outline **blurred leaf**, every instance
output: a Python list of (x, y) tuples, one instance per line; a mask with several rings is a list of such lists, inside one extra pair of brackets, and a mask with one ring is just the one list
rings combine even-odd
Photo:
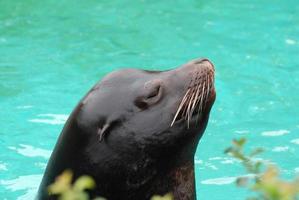
[(86, 193), (77, 191), (77, 192), (73, 190), (69, 190), (69, 191), (63, 193), (59, 198), (59, 200), (89, 200), (89, 196)]
[(279, 172), (277, 168), (273, 166), (269, 166), (266, 171), (262, 174), (257, 182), (253, 187), (253, 189), (261, 193), (266, 197), (264, 198), (279, 200), (295, 200), (298, 195), (299, 189), (299, 185), (296, 180), (294, 181), (289, 182), (281, 180), (278, 176)]
[(236, 183), (238, 186), (243, 187), (247, 186), (249, 181), (249, 178), (247, 177), (239, 177), (238, 179), (237, 177)]
[(150, 199), (153, 200), (173, 200), (173, 195), (170, 193), (167, 194), (163, 196), (155, 195)]
[(263, 148), (257, 148), (253, 150), (249, 155), (251, 157), (253, 157), (263, 152), (264, 151)]
[(243, 147), (246, 142), (246, 139), (245, 138), (241, 138), (238, 140), (239, 139), (234, 139), (233, 142), (233, 144), (239, 147)]
[[(61, 200), (89, 200), (89, 196), (87, 192), (84, 190), (89, 189), (93, 189), (95, 186), (95, 181), (89, 176), (82, 176), (77, 179), (73, 185), (72, 184), (72, 179), (73, 175), (71, 171), (69, 170), (65, 170), (61, 175), (56, 178), (55, 182), (48, 187), (49, 195), (59, 195), (58, 199)], [(103, 198), (97, 197), (96, 200), (105, 200), (107, 199)]]
[(233, 150), (233, 148), (231, 147), (227, 148), (226, 148), (224, 152), (226, 154), (228, 154), (232, 152)]
[(261, 171), (262, 163), (261, 161), (257, 161), (254, 165), (254, 173), (256, 173), (256, 174), (260, 172)]
[(82, 191), (86, 189), (93, 189), (95, 187), (95, 183), (93, 179), (89, 176), (82, 176), (78, 178), (74, 184), (73, 188), (78, 191)]
[(102, 197), (98, 197), (94, 199), (92, 200), (107, 200), (107, 199)]
[(245, 200), (260, 200), (256, 197), (250, 197)]
[(239, 186), (246, 187), (252, 191), (256, 193), (256, 197), (247, 198), (247, 200), (299, 200), (299, 178), (292, 181), (285, 181), (279, 178), (279, 169), (273, 165), (263, 168), (263, 163), (260, 161), (254, 160), (253, 157), (263, 152), (263, 149), (257, 148), (247, 155), (244, 152), (244, 145), (247, 141), (243, 138), (242, 138), (238, 140), (233, 140), (233, 145), (225, 150), (225, 153), (236, 159), (240, 160), (242, 164), (245, 168), (250, 174), (256, 175), (252, 181), (248, 178), (241, 177), (236, 180), (236, 184)]
[(61, 175), (56, 178), (55, 182), (48, 187), (48, 190), (49, 194), (60, 194), (69, 190), (71, 186), (72, 177), (73, 175), (71, 171), (69, 170), (65, 170)]

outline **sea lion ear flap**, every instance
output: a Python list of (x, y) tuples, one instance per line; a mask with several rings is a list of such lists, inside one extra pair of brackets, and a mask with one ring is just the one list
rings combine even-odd
[(134, 104), (138, 107), (143, 110), (148, 108), (148, 107), (157, 103), (161, 100), (163, 95), (162, 88), (162, 84), (161, 80), (157, 79), (158, 80), (153, 80), (149, 81), (144, 84), (143, 93), (143, 94), (139, 96), (135, 99)]
[(107, 123), (105, 124), (100, 128), (99, 127), (97, 133), (99, 136), (99, 141), (100, 143), (103, 139), (105, 135), (108, 130), (108, 129), (110, 126), (111, 125)]

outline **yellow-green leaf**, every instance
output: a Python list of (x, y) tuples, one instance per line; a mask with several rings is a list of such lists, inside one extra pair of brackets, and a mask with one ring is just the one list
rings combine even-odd
[(48, 190), (49, 194), (61, 194), (69, 190), (71, 186), (71, 183), (73, 175), (71, 171), (69, 170), (65, 170), (61, 175), (57, 177), (54, 183), (49, 186), (48, 185)]
[(82, 191), (86, 189), (93, 189), (95, 186), (95, 181), (89, 176), (85, 176), (87, 175), (83, 176), (82, 176), (78, 178), (74, 184), (74, 189), (78, 191)]
[(150, 199), (153, 200), (173, 200), (173, 195), (170, 193), (167, 194), (163, 196), (155, 195)]

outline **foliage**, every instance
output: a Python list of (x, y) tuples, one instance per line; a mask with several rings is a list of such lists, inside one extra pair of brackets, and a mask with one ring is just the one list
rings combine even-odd
[(154, 195), (151, 199), (152, 200), (173, 200), (173, 195), (170, 193), (167, 194), (163, 196)]
[(238, 178), (236, 182), (238, 186), (246, 187), (258, 195), (255, 197), (248, 198), (248, 200), (299, 200), (299, 177), (293, 180), (289, 181), (283, 180), (279, 178), (279, 170), (276, 166), (272, 165), (268, 165), (259, 160), (254, 157), (264, 151), (260, 148), (255, 149), (248, 154), (244, 154), (244, 147), (246, 143), (246, 138), (242, 138), (238, 140), (233, 140), (232, 146), (225, 150), (228, 155), (241, 161), (248, 173), (252, 174), (252, 176), (242, 177)]
[[(61, 175), (56, 178), (55, 182), (48, 187), (48, 191), (50, 195), (57, 195), (59, 196), (59, 200), (89, 200), (89, 196), (87, 192), (84, 190), (90, 189), (94, 189), (95, 187), (95, 183), (93, 179), (89, 176), (83, 176), (79, 177), (72, 185), (73, 173), (69, 170), (65, 170)], [(93, 199), (96, 200), (106, 200), (103, 198), (97, 197), (99, 198)]]
[[(55, 182), (48, 187), (49, 196), (50, 195), (57, 195), (59, 196), (59, 200), (89, 200), (89, 196), (87, 192), (85, 190), (89, 189), (94, 189), (96, 185), (95, 184), (94, 180), (89, 176), (83, 176), (79, 177), (72, 185), (73, 174), (70, 170), (66, 170), (60, 175), (56, 178)], [(156, 195), (151, 198), (151, 200), (173, 200), (173, 194), (169, 193), (163, 196)], [(98, 197), (93, 200), (105, 200), (107, 199), (100, 197)]]
[[(245, 177), (241, 177), (236, 180), (237, 185), (248, 189), (257, 195), (254, 197), (247, 198), (247, 200), (299, 200), (299, 177), (289, 181), (283, 180), (279, 177), (279, 169), (273, 165), (266, 164), (261, 160), (255, 157), (264, 151), (260, 148), (257, 148), (246, 155), (244, 148), (247, 141), (245, 138), (233, 140), (232, 145), (224, 151), (225, 153), (240, 161), (250, 175)], [(80, 176), (72, 185), (73, 173), (67, 169), (62, 175), (58, 176), (55, 182), (48, 187), (49, 195), (58, 195), (60, 200), (90, 200), (87, 191), (95, 188), (95, 182), (90, 176)], [(173, 195), (169, 192), (168, 194), (161, 196), (156, 195), (151, 198), (151, 200), (173, 200)], [(103, 198), (99, 197), (93, 200), (106, 200)]]

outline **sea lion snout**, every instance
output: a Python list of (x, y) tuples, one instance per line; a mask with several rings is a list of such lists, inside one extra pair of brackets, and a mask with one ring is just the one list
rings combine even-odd
[[(210, 79), (214, 79), (215, 71), (214, 65), (209, 59), (205, 58), (198, 58), (200, 59), (196, 59), (192, 60), (176, 69), (174, 71), (179, 79), (182, 81), (189, 83), (188, 87), (190, 87), (190, 83), (195, 84), (196, 84), (207, 76), (209, 76)], [(195, 78), (197, 82), (193, 82), (195, 81)]]
[(208, 59), (206, 58), (198, 58), (200, 59), (196, 59), (190, 62), (194, 62), (196, 64), (201, 64), (207, 62), (211, 65), (213, 66), (212, 62)]
[(195, 71), (197, 71), (201, 73), (201, 74), (208, 73), (208, 75), (214, 76), (215, 69), (213, 64), (209, 59), (205, 58), (199, 58), (201, 59), (196, 59), (191, 61), (186, 65), (189, 67), (193, 67)]
[(214, 66), (210, 60), (205, 58), (203, 59), (199, 59), (193, 60), (178, 68), (176, 72), (185, 83), (185, 88), (182, 94), (180, 104), (179, 102), (178, 108), (171, 124), (171, 126), (177, 121), (181, 122), (181, 119), (186, 119), (189, 128), (189, 122), (192, 121), (193, 116), (197, 116), (198, 119), (203, 115), (209, 112), (212, 105), (215, 99), (215, 94), (214, 81), (215, 71)]

